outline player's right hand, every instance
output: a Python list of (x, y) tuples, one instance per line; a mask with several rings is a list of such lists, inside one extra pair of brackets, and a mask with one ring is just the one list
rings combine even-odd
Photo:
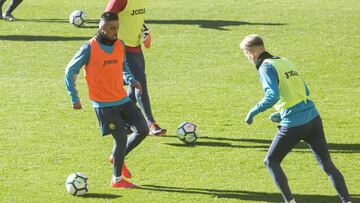
[(144, 31), (144, 36), (145, 34), (144, 39), (144, 45), (146, 48), (150, 48), (151, 44), (151, 36), (149, 31), (146, 35)]
[(142, 29), (142, 36), (144, 45), (146, 48), (150, 48), (151, 44), (151, 37), (149, 28), (144, 22)]
[(79, 110), (82, 109), (82, 106), (80, 101), (72, 104), (72, 108), (75, 110)]
[(253, 116), (251, 112), (249, 112), (246, 117), (245, 120), (245, 122), (249, 125), (251, 125), (253, 121)]

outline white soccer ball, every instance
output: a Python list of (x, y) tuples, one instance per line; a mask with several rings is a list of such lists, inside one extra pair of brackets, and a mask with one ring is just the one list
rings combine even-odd
[(69, 21), (72, 24), (77, 27), (81, 27), (85, 25), (86, 21), (86, 13), (83, 11), (80, 10), (76, 10), (74, 11), (70, 14)]
[(186, 144), (193, 144), (197, 139), (198, 138), (197, 133), (197, 126), (194, 124), (190, 122), (184, 122), (179, 125), (177, 130), (178, 138)]
[(86, 175), (82, 173), (77, 172), (68, 176), (65, 184), (66, 188), (67, 191), (71, 194), (77, 196), (85, 195), (88, 191), (88, 179)]

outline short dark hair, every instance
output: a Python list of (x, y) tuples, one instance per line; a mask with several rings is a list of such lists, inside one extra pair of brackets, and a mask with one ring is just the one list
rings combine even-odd
[(117, 14), (112, 12), (104, 12), (101, 16), (101, 20), (104, 20), (106, 22), (117, 20), (119, 20), (119, 18)]
[(117, 14), (116, 13), (108, 12), (104, 12), (101, 16), (99, 23), (99, 29), (103, 29), (102, 28), (107, 22), (119, 20), (119, 18)]

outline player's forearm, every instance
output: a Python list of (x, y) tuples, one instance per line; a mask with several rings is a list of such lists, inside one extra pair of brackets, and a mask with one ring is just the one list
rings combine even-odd
[(66, 89), (71, 98), (72, 103), (76, 103), (80, 101), (79, 97), (78, 96), (78, 92), (76, 88), (76, 80), (81, 68), (83, 65), (88, 63), (90, 52), (90, 46), (86, 45), (85, 45), (81, 47), (81, 48), (75, 55), (69, 63), (65, 71), (65, 83)]
[(125, 84), (131, 85), (135, 80), (134, 76), (133, 75), (130, 70), (129, 65), (128, 67), (126, 56), (126, 49), (127, 49), (124, 42), (122, 41), (121, 40), (122, 46), (123, 44), (125, 54), (124, 58), (123, 67), (123, 80)]
[(275, 105), (278, 101), (280, 97), (279, 92), (276, 90), (270, 89), (270, 88), (265, 91), (265, 94), (263, 98), (259, 104), (263, 110), (264, 111), (270, 108)]
[(252, 113), (253, 111), (254, 116), (261, 112), (263, 112), (275, 105), (279, 99), (279, 95), (275, 92), (271, 90), (267, 90), (265, 94), (265, 95), (262, 100), (255, 105), (251, 110)]
[(106, 9), (105, 10), (106, 12), (110, 12), (118, 14), (120, 12), (124, 10), (127, 4), (127, 0), (110, 0), (107, 5)]
[(268, 65), (261, 66), (259, 70), (259, 74), (261, 83), (264, 90), (264, 96), (262, 100), (255, 105), (252, 109), (255, 115), (268, 109), (275, 105), (279, 99), (278, 77), (275, 68), (271, 65), (266, 64)]
[(76, 74), (68, 73), (72, 71), (68, 71), (66, 75), (65, 76), (65, 81), (66, 89), (71, 98), (71, 101), (73, 104), (79, 102), (80, 100), (78, 96), (78, 92), (75, 86), (76, 86)]
[(124, 60), (123, 69), (123, 79), (126, 84), (132, 84), (135, 80), (135, 79), (128, 66), (126, 60)]

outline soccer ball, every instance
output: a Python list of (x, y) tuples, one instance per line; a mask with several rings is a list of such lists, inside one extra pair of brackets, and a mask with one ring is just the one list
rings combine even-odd
[(85, 195), (88, 191), (88, 185), (87, 181), (88, 179), (86, 175), (82, 173), (77, 172), (68, 176), (65, 184), (66, 188), (67, 191), (71, 194), (77, 196)]
[(72, 24), (77, 27), (81, 27), (85, 25), (86, 20), (85, 19), (86, 15), (84, 11), (78, 10), (73, 11), (70, 15), (69, 20), (69, 22)]
[(194, 124), (190, 122), (183, 122), (178, 126), (177, 135), (178, 133), (178, 138), (186, 144), (193, 144), (196, 140), (198, 138), (197, 133), (197, 126)]

